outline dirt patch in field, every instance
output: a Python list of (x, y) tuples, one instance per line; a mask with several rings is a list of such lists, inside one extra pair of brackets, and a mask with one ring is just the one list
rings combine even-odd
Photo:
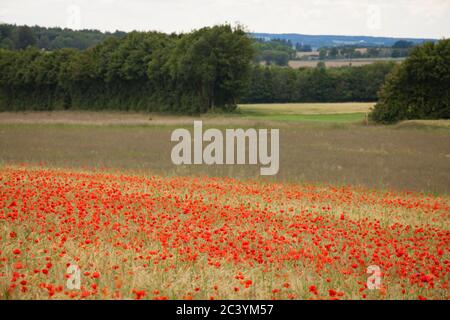
[(450, 119), (445, 119), (447, 120), (441, 119), (443, 120), (411, 120), (403, 121), (395, 125), (399, 128), (439, 128), (450, 129)]
[[(107, 112), (75, 111), (53, 111), (51, 112), (0, 112), (0, 124), (61, 124), (84, 125), (112, 125), (167, 126), (181, 126), (192, 125), (194, 120), (202, 120), (205, 125), (216, 126), (225, 126), (231, 122), (234, 126), (238, 125), (248, 127), (261, 125), (261, 121), (257, 120), (239, 118), (241, 116), (234, 114), (217, 115), (187, 116), (181, 116), (147, 113)], [(269, 122), (269, 124), (275, 124), (278, 126), (284, 126), (284, 124), (279, 122)]]

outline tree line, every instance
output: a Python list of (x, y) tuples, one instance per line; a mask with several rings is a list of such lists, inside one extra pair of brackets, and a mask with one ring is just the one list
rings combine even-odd
[(200, 29), (186, 34), (167, 34), (155, 32), (132, 32), (122, 37), (110, 37), (94, 47), (82, 51), (68, 48), (51, 51), (42, 51), (35, 48), (29, 48), (17, 51), (0, 50), (0, 110), (49, 110), (74, 108), (83, 109), (103, 109), (159, 111), (190, 113), (202, 113), (214, 108), (233, 109), (243, 92), (250, 76), (250, 64), (254, 56), (252, 42), (241, 27), (232, 27), (228, 24)]
[(327, 68), (319, 61), (317, 68), (305, 68), (295, 69), (278, 66), (274, 63), (264, 66), (259, 63), (258, 56), (262, 51), (281, 51), (289, 55), (294, 51), (289, 42), (280, 40), (254, 42), (242, 28), (224, 25), (205, 28), (184, 34), (167, 34), (155, 32), (133, 32), (121, 35), (106, 37), (97, 44), (84, 50), (66, 48), (47, 51), (26, 44), (30, 40), (28, 31), (24, 29), (18, 39), (23, 42), (12, 50), (0, 49), (0, 110), (49, 110), (66, 109), (158, 111), (180, 113), (203, 113), (213, 109), (234, 110), (238, 102), (249, 103), (327, 102), (373, 101), (379, 100), (371, 116), (374, 121), (384, 122), (422, 118), (450, 118), (450, 39), (411, 48), (410, 43), (398, 43), (397, 48), (411, 50), (410, 56), (400, 65), (390, 62), (381, 62), (358, 67)]
[(83, 50), (94, 46), (106, 39), (111, 37), (115, 37), (119, 38), (123, 37), (127, 34), (121, 31), (109, 32), (104, 33), (98, 30), (73, 30), (65, 28), (64, 29), (57, 27), (50, 28), (37, 26), (20, 26), (9, 24), (0, 24), (0, 49), (17, 50), (25, 49), (29, 47), (34, 47), (50, 51), (65, 48), (73, 48)]
[(378, 92), (384, 81), (386, 76), (392, 71), (395, 66), (395, 62), (378, 62), (368, 65), (353, 67), (327, 68), (320, 62), (316, 68), (302, 68), (296, 69), (273, 66), (263, 66), (257, 65), (253, 66), (251, 74), (250, 86), (241, 102), (250, 103), (283, 103), (306, 102), (333, 102), (376, 101)]
[(404, 58), (408, 56), (412, 51), (416, 45), (412, 42), (404, 40), (400, 40), (395, 42), (392, 47), (388, 47), (380, 46), (381, 47), (369, 46), (363, 47), (361, 46), (349, 45), (329, 47), (324, 47), (320, 48), (319, 52), (319, 56), (320, 60), (347, 59), (370, 58)]
[[(123, 38), (127, 33), (122, 31), (108, 32), (102, 32), (98, 30), (73, 30), (66, 28), (53, 27), (51, 28), (36, 26), (20, 26), (9, 24), (0, 24), (0, 49), (15, 50), (20, 50), (32, 47), (48, 51), (52, 51), (65, 48), (72, 48), (82, 50), (94, 47), (103, 41), (111, 37), (118, 38)], [(254, 48), (256, 52), (255, 61), (260, 62), (264, 61), (269, 64), (283, 65), (287, 65), (290, 59), (295, 58), (295, 51), (291, 42), (277, 39), (266, 41), (263, 39), (252, 39)]]
[(254, 46), (256, 54), (254, 62), (259, 63), (265, 62), (265, 64), (270, 65), (287, 66), (290, 60), (294, 59), (296, 54), (292, 42), (288, 40), (278, 39), (265, 40), (265, 39), (256, 38), (254, 41)]

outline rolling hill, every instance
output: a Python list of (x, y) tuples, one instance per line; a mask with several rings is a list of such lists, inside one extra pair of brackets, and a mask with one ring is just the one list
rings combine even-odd
[(327, 47), (346, 45), (376, 46), (377, 47), (384, 46), (389, 47), (399, 40), (406, 40), (418, 44), (428, 41), (436, 41), (436, 39), (412, 38), (377, 37), (365, 36), (351, 36), (329, 35), (309, 35), (289, 33), (287, 34), (257, 33), (251, 33), (250, 35), (255, 38), (262, 38), (267, 40), (278, 39), (290, 40), (294, 45), (297, 43), (301, 43), (305, 45), (310, 45), (314, 48)]

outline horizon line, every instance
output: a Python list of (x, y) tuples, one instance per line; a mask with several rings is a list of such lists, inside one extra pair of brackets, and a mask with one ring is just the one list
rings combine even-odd
[[(26, 24), (20, 24), (0, 21), (0, 25), (4, 24), (7, 25), (34, 27), (38, 27), (50, 29), (53, 28), (59, 28), (63, 30), (80, 31), (97, 31), (103, 33), (108, 33), (123, 32), (127, 33), (134, 32), (159, 32), (169, 34), (173, 33), (178, 34), (188, 33), (206, 27), (210, 27), (215, 26), (213, 25), (209, 25), (198, 28), (193, 28), (189, 31), (173, 31), (169, 32), (156, 29), (138, 29), (138, 28), (126, 31), (126, 30), (115, 29), (114, 31), (105, 29), (103, 30), (95, 28), (90, 28), (74, 29), (64, 26), (55, 25), (49, 26), (50, 25)], [(404, 37), (398, 36), (376, 35), (354, 34), (316, 34), (308, 33), (286, 32), (274, 32), (248, 31), (247, 34), (259, 34), (282, 35), (318, 36), (341, 37), (356, 37), (379, 38), (405, 39), (418, 40), (435, 40), (448, 39), (448, 37), (434, 37), (432, 38), (428, 37), (410, 36)], [(223, 22), (225, 23), (220, 23), (214, 25), (233, 25), (231, 23)]]

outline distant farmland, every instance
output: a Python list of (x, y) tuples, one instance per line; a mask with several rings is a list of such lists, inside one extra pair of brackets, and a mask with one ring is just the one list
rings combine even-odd
[[(394, 61), (399, 63), (405, 60), (402, 58), (397, 58), (377, 59), (371, 58), (373, 59), (354, 59), (350, 60), (346, 59), (324, 60), (323, 61), (327, 67), (336, 67), (349, 66), (350, 62), (352, 66), (360, 66), (372, 64), (376, 62)], [(318, 63), (323, 60), (293, 60), (289, 61), (290, 68), (312, 67), (316, 67)]]

